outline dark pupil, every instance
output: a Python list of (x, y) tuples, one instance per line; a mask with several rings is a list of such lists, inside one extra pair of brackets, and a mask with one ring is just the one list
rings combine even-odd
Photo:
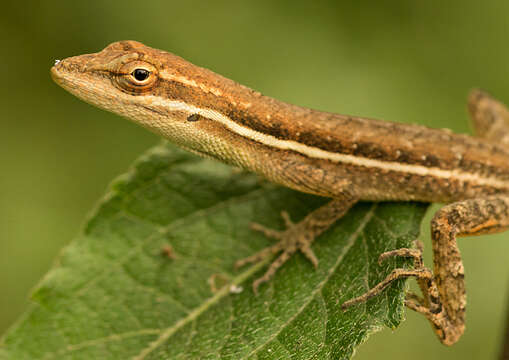
[(149, 71), (144, 69), (135, 69), (133, 72), (133, 74), (134, 78), (138, 81), (142, 81), (146, 80), (149, 76)]

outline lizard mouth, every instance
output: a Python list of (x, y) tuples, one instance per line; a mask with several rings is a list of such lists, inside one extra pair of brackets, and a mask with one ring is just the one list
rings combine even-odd
[(58, 84), (62, 86), (65, 82), (66, 77), (70, 72), (74, 72), (79, 71), (78, 65), (69, 60), (73, 58), (69, 58), (62, 60), (56, 60), (53, 66), (51, 67), (50, 72), (52, 79)]
[(66, 90), (80, 97), (83, 97), (81, 93), (84, 92), (81, 85), (88, 81), (86, 71), (86, 66), (93, 58), (93, 54), (87, 54), (83, 55), (66, 58), (62, 60), (56, 60), (50, 70), (50, 74), (54, 82)]
[(66, 60), (58, 60), (60, 61), (55, 61), (55, 65), (51, 67), (50, 72), (51, 77), (56, 84), (65, 89), (72, 92), (72, 88), (73, 88), (71, 79), (73, 79), (71, 75), (72, 71), (68, 65)]
[(50, 72), (52, 78), (55, 82), (59, 84), (59, 82), (62, 77), (62, 76), (59, 70), (59, 65), (61, 61), (62, 60), (55, 60), (55, 65), (51, 67)]

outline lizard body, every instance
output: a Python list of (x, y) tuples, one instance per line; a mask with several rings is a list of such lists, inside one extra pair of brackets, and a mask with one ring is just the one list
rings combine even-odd
[(186, 61), (170, 53), (154, 49), (133, 41), (124, 41), (111, 44), (99, 53), (76, 56), (58, 62), (51, 70), (53, 79), (64, 88), (87, 102), (124, 116), (190, 151), (256, 172), (274, 182), (300, 191), (331, 198), (331, 202), (294, 225), (285, 214), (288, 230), (279, 232), (255, 225), (256, 229), (280, 240), (276, 245), (237, 263), (253, 262), (274, 253), (282, 252), (263, 277), (254, 283), (255, 291), (260, 283), (267, 281), (294, 252), (301, 251), (316, 266), (318, 262), (310, 247), (313, 240), (360, 200), (384, 201), (393, 200), (451, 203), (437, 213), (432, 223), (434, 258), (434, 273), (423, 267), (420, 251), (414, 249), (402, 249), (383, 254), (381, 258), (392, 256), (409, 256), (415, 259), (415, 270), (397, 269), (386, 280), (364, 295), (343, 305), (348, 306), (376, 295), (395, 279), (412, 276), (417, 278), (425, 298), (408, 297), (407, 306), (426, 315), (443, 344), (453, 344), (464, 331), (465, 294), (462, 263), (455, 236), (501, 231), (509, 226), (509, 134), (509, 112), (500, 104), (482, 92), (473, 92), (470, 98), (470, 108), (479, 137), (455, 134), (449, 131), (318, 111), (278, 101)]

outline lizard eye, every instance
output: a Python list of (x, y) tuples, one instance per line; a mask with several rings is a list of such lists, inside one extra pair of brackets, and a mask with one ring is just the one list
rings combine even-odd
[(140, 68), (136, 68), (131, 74), (137, 82), (143, 82), (147, 79), (148, 79), (150, 75), (150, 71), (149, 71), (146, 69)]
[(122, 90), (132, 94), (140, 94), (144, 93), (152, 88), (157, 84), (158, 76), (157, 68), (153, 65), (144, 61), (135, 61), (123, 65), (118, 71), (117, 75), (115, 78), (115, 82)]

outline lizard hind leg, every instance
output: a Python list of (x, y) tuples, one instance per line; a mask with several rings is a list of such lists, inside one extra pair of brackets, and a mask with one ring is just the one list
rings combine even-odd
[(502, 103), (498, 101), (485, 92), (480, 90), (472, 90), (468, 99), (468, 107), (471, 117), (474, 129), (477, 136), (498, 144), (505, 146), (509, 146), (509, 109)]
[(345, 194), (340, 198), (335, 199), (310, 213), (298, 223), (293, 223), (286, 211), (281, 214), (286, 225), (286, 229), (282, 231), (275, 230), (267, 228), (259, 224), (252, 224), (252, 229), (261, 232), (266, 236), (277, 240), (277, 243), (264, 249), (253, 255), (236, 262), (235, 267), (240, 267), (250, 263), (255, 263), (260, 261), (275, 254), (281, 253), (272, 263), (263, 276), (253, 282), (253, 289), (256, 294), (259, 287), (262, 283), (269, 281), (283, 264), (290, 259), (295, 252), (299, 251), (305, 255), (316, 268), (318, 265), (318, 260), (311, 248), (313, 241), (322, 233), (329, 228), (332, 224), (346, 213), (357, 200)]
[(415, 277), (424, 296), (420, 297), (409, 293), (406, 298), (405, 305), (411, 309), (425, 315), (431, 324), (440, 341), (446, 345), (451, 345), (458, 341), (464, 331), (465, 323), (466, 296), (463, 264), (456, 240), (456, 236), (461, 236), (500, 232), (509, 227), (509, 196), (491, 196), (486, 198), (471, 199), (450, 204), (439, 210), (435, 215), (431, 224), (431, 230), (433, 250), (433, 272), (422, 265), (422, 260), (419, 249), (400, 249), (382, 254), (381, 259), (393, 256), (414, 257), (414, 269), (394, 269), (387, 278), (366, 293), (343, 304), (343, 309), (364, 301), (379, 294), (394, 280), (402, 278)]

